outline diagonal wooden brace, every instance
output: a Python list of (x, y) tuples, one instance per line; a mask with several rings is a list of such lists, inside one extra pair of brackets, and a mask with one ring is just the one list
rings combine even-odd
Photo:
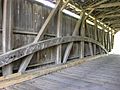
[[(77, 33), (82, 24), (82, 22), (84, 18), (85, 15), (84, 12), (81, 12), (81, 16), (80, 14), (81, 18), (81, 20), (80, 18), (77, 22), (73, 33), (72, 36), (75, 36)], [(66, 49), (65, 54), (63, 59), (63, 63), (66, 63), (67, 60), (73, 45), (73, 42), (69, 43)]]
[[(59, 0), (56, 6), (51, 12), (47, 18), (43, 25), (39, 31), (39, 32), (35, 39), (33, 43), (34, 43), (38, 42), (40, 38), (44, 35), (44, 32), (46, 32), (46, 28), (47, 28), (49, 23), (50, 23), (51, 20), (57, 12), (59, 8), (59, 6), (61, 2), (61, 0)], [(20, 66), (19, 70), (17, 71), (20, 72), (24, 72), (26, 69), (32, 58), (34, 54), (32, 54), (30, 55), (25, 58)]]
[[(75, 36), (78, 31), (80, 27), (80, 30), (82, 25), (82, 26), (84, 21), (85, 21), (88, 17), (94, 11), (94, 9), (92, 9), (87, 16), (85, 16), (85, 12), (84, 11), (82, 11), (80, 16), (81, 16), (81, 19), (78, 20), (76, 24), (76, 25), (73, 33), (72, 36)], [(73, 45), (73, 42), (69, 43), (66, 49), (66, 51), (65, 51), (65, 55), (64, 54), (63, 63), (66, 63), (67, 60)], [(82, 43), (81, 44), (82, 44)], [(83, 45), (82, 46), (83, 46)]]
[[(57, 27), (57, 37), (61, 37), (62, 35), (62, 14), (63, 16), (62, 10), (66, 7), (70, 0), (66, 0), (68, 1), (62, 6), (62, 3), (60, 9), (58, 13)], [(61, 64), (62, 56), (62, 45), (58, 45), (57, 48), (57, 52), (56, 59), (55, 63), (57, 64)]]

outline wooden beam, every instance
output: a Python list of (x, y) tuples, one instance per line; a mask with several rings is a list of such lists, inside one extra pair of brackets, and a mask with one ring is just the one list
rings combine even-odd
[[(83, 21), (87, 19), (90, 14), (95, 10), (93, 8), (86, 17), (85, 14), (85, 13), (86, 12), (82, 11), (80, 17), (81, 15), (81, 20), (78, 20), (77, 22), (73, 33), (72, 36), (75, 36), (77, 33), (80, 28), (81, 30), (81, 28)], [(65, 54), (63, 59), (63, 63), (66, 63), (67, 60), (73, 45), (73, 42), (69, 43), (66, 49)]]
[[(13, 45), (12, 43), (13, 39), (12, 36), (13, 32), (12, 32), (13, 18), (13, 8), (11, 7), (13, 7), (12, 3), (13, 5), (13, 0), (4, 0), (3, 15), (3, 27), (2, 25), (3, 31), (2, 35), (3, 39), (3, 53), (5, 53), (11, 50)], [(2, 66), (2, 71), (4, 76), (11, 74), (12, 74), (12, 64), (8, 65), (7, 65), (3, 67)]]
[(118, 20), (116, 20), (106, 21), (103, 23), (109, 24), (107, 25), (115, 24), (119, 24), (120, 22), (119, 18)]
[(120, 24), (113, 24), (109, 26), (112, 27), (116, 27), (114, 28), (119, 27), (120, 27)]
[[(93, 38), (97, 41), (98, 40), (97, 35), (97, 19), (95, 19), (94, 22), (95, 26), (94, 27), (94, 34), (95, 38)], [(96, 55), (96, 45), (94, 44), (93, 48), (94, 46), (94, 55)]]
[(11, 63), (12, 62), (13, 62), (20, 59), (21, 58), (25, 57), (26, 56), (31, 55), (31, 54), (44, 49), (52, 47), (58, 45), (62, 44), (67, 43), (78, 41), (78, 42), (81, 41), (90, 42), (96, 44), (102, 48), (107, 54), (107, 51), (100, 43), (95, 40), (91, 39), (87, 37), (75, 36), (66, 36), (68, 37), (55, 38), (47, 40), (36, 42), (38, 43), (32, 43), (28, 45), (15, 49), (7, 52), (1, 55), (0, 56), (0, 67), (4, 66)]
[(103, 29), (102, 35), (103, 45), (105, 48), (105, 39), (104, 41), (105, 35), (105, 31)]
[[(83, 58), (84, 57), (85, 51), (84, 52), (85, 48), (84, 41), (81, 41), (80, 44), (80, 58)], [(80, 35), (83, 37), (85, 37), (85, 24), (86, 20), (85, 18), (82, 22), (82, 25), (80, 29)]]
[(107, 42), (107, 32), (105, 32), (105, 36), (104, 40), (105, 42), (105, 47), (108, 51)]
[(101, 0), (103, 1), (98, 1), (98, 2), (94, 4), (89, 6), (88, 8), (93, 8), (98, 6), (108, 1), (109, 0)]
[[(46, 29), (48, 26), (51, 20), (58, 10), (59, 6), (61, 2), (61, 0), (59, 0), (56, 6), (51, 12), (46, 20), (40, 30), (38, 34), (35, 38), (33, 43), (35, 43), (39, 41), (42, 37), (46, 31), (48, 29)], [(24, 72), (26, 69), (32, 58), (34, 54), (31, 55), (25, 58), (20, 66), (19, 70), (17, 71), (20, 72)]]
[(120, 17), (120, 14), (112, 14), (110, 15), (105, 15), (98, 18), (109, 18)]
[(109, 31), (109, 53), (111, 50), (111, 36)]
[[(61, 1), (61, 6), (58, 13), (58, 17), (57, 28), (57, 35), (58, 39), (60, 37), (62, 37), (62, 17), (63, 13), (62, 15), (62, 10), (66, 7), (70, 0), (66, 0), (68, 1), (62, 6), (62, 2)], [(58, 45), (57, 48), (57, 53), (56, 60), (56, 64), (61, 64), (62, 58), (62, 45)]]
[(5, 77), (1, 77), (0, 80), (0, 89), (3, 88), (7, 88), (5, 87), (11, 86), (15, 84), (17, 84), (28, 80), (36, 78), (41, 76), (46, 75), (50, 73), (56, 72), (61, 70), (67, 68), (82, 64), (83, 63), (88, 62), (92, 60), (94, 60), (101, 57), (108, 56), (106, 55), (95, 55), (97, 56), (92, 57), (94, 56), (90, 57), (87, 57), (83, 59), (77, 59), (73, 61), (69, 61), (68, 63), (60, 65), (56, 65), (48, 68), (49, 67), (45, 68), (41, 68), (43, 69), (39, 68), (37, 70), (26, 72), (21, 75), (21, 73), (12, 74), (12, 75)]
[[(82, 24), (82, 22), (84, 18), (85, 15), (84, 12), (81, 12), (80, 17), (81, 15), (81, 20), (80, 18), (77, 22), (74, 30), (72, 36), (75, 36), (77, 33)], [(66, 63), (67, 60), (73, 45), (73, 42), (72, 42), (70, 43), (69, 43), (64, 54), (63, 61), (63, 63)]]
[[(62, 35), (62, 11), (61, 13), (60, 8), (58, 14), (57, 27), (57, 37), (61, 37)], [(62, 56), (62, 45), (58, 45), (57, 48), (57, 52), (56, 59), (55, 63), (57, 64), (61, 64)], [(61, 2), (61, 4), (62, 4), (62, 3)]]
[[(111, 52), (113, 48), (113, 38), (111, 33)], [(111, 32), (112, 33), (112, 32)]]
[(107, 49), (109, 52), (109, 32), (107, 32), (107, 38), (106, 36), (107, 42)]
[[(90, 55), (93, 56), (93, 50), (92, 43), (89, 42), (89, 45)], [(85, 21), (85, 31), (88, 31), (88, 37), (91, 38), (90, 32), (87, 27), (87, 23)]]
[[(20, 29), (13, 29), (12, 32), (13, 30), (13, 34), (28, 35), (32, 35), (37, 36), (38, 33), (36, 32), (27, 31), (23, 31)], [(49, 34), (45, 33), (44, 36), (56, 37), (58, 35), (53, 34)], [(2, 29), (0, 29), (0, 33), (2, 33)], [(25, 30), (24, 28), (23, 30)]]
[(3, 9), (2, 4), (2, 0), (0, 0), (0, 27), (2, 27), (2, 11)]
[[(107, 8), (120, 6), (120, 2), (112, 2), (114, 3), (110, 3), (102, 4), (98, 6), (94, 7), (95, 8), (97, 9), (98, 8)], [(89, 8), (86, 10), (90, 10), (93, 9), (93, 8)]]
[(105, 13), (100, 14), (96, 17), (99, 18), (101, 18), (107, 15), (111, 15), (115, 13), (120, 11), (119, 7), (118, 9), (116, 8), (115, 10), (109, 11)]
[[(62, 13), (63, 12), (59, 11), (58, 16), (57, 29), (57, 37), (61, 37), (62, 35)], [(62, 56), (62, 45), (58, 45), (57, 48), (57, 54), (55, 63), (57, 64), (61, 64)]]

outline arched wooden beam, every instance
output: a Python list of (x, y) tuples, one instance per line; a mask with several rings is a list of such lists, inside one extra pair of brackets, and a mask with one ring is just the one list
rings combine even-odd
[(40, 41), (36, 43), (32, 43), (28, 45), (18, 48), (14, 50), (12, 50), (4, 54), (0, 55), (0, 67), (4, 66), (11, 63), (12, 62), (24, 57), (33, 53), (37, 52), (37, 51), (52, 47), (53, 46), (55, 46), (61, 44), (72, 42), (82, 41), (89, 42), (93, 43), (99, 46), (107, 53), (109, 52), (99, 43), (99, 42), (87, 37), (75, 36), (66, 36), (68, 37), (55, 38), (42, 41)]

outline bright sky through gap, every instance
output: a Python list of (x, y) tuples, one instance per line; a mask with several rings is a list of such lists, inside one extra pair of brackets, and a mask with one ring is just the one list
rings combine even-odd
[(116, 33), (114, 37), (114, 43), (113, 50), (109, 53), (114, 54), (119, 54), (120, 56), (120, 31)]

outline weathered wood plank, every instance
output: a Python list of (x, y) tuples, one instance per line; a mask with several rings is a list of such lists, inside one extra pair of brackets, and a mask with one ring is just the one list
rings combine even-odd
[[(2, 32), (3, 40), (3, 53), (5, 53), (11, 50), (13, 46), (13, 37), (12, 39), (13, 34), (12, 30), (13, 22), (13, 0), (4, 0), (3, 16), (3, 27), (2, 25), (3, 29), (3, 34)], [(3, 75), (7, 75), (12, 73), (12, 65), (13, 64), (2, 67), (2, 69)]]
[(32, 71), (27, 72), (22, 74), (22, 75), (19, 73), (11, 75), (6, 77), (2, 77), (1, 81), (0, 82), (0, 88), (8, 87), (8, 86), (16, 84), (21, 82), (35, 78), (41, 76), (54, 72), (58, 71), (59, 70), (65, 69), (66, 68), (75, 66), (85, 62), (87, 62), (98, 58), (106, 56), (107, 55), (97, 55), (99, 56), (86, 57), (86, 58), (73, 61), (71, 61), (65, 64), (61, 65), (54, 66), (47, 68), (39, 69)]
[[(90, 55), (93, 56), (93, 50), (92, 43), (88, 43), (89, 45)], [(88, 37), (91, 38), (90, 35), (90, 33), (87, 27), (87, 23), (85, 21), (85, 33), (88, 32)]]
[[(61, 0), (59, 0), (56, 6), (51, 12), (46, 20), (40, 30), (38, 34), (35, 38), (33, 42), (34, 43), (38, 42), (42, 37), (44, 34), (44, 32), (48, 29), (45, 29), (49, 26), (48, 25), (53, 17), (56, 13), (58, 10)], [(25, 71), (33, 56), (33, 54), (25, 58), (20, 66), (19, 70), (17, 71), (20, 72), (24, 72)]]
[[(98, 33), (97, 35), (97, 19), (95, 19), (94, 24), (95, 22), (94, 31), (94, 36), (95, 36), (94, 40), (95, 40), (99, 39), (97, 37)], [(94, 56), (96, 53), (96, 45), (94, 44), (93, 48), (94, 46)]]
[[(73, 36), (75, 36), (77, 33), (79, 28), (79, 26), (81, 30), (82, 23), (86, 20), (90, 13), (91, 14), (94, 10), (93, 8), (86, 17), (85, 14), (85, 12), (83, 11), (81, 11), (81, 16), (80, 14), (81, 18), (81, 21), (78, 20), (77, 24), (76, 22), (76, 26), (72, 35)], [(63, 63), (65, 63), (67, 60), (73, 45), (73, 42), (72, 42), (69, 44), (68, 45), (66, 49), (65, 54), (63, 59)], [(81, 35), (82, 37), (82, 34)]]
[[(82, 17), (82, 18), (77, 21), (75, 28), (73, 32), (72, 36), (75, 36), (77, 33), (79, 29), (79, 26), (80, 28), (82, 23), (83, 17), (83, 15), (84, 15), (82, 11), (80, 16)], [(73, 42), (69, 44), (68, 45), (65, 52), (63, 60), (63, 63), (66, 63), (67, 60), (73, 45)]]
[[(63, 14), (62, 11), (67, 5), (70, 0), (67, 0), (67, 1), (64, 5), (60, 7), (58, 14), (58, 18), (57, 27), (57, 36), (58, 38), (62, 36), (62, 18)], [(62, 59), (62, 45), (58, 45), (57, 47), (57, 51), (56, 64), (60, 64)], [(62, 5), (62, 2), (61, 3)]]
[(12, 50), (4, 54), (0, 55), (0, 67), (1, 67), (8, 64), (21, 58), (36, 52), (40, 50), (41, 50), (54, 46), (61, 44), (66, 43), (77, 41), (84, 41), (94, 43), (101, 47), (101, 48), (105, 50), (106, 54), (107, 52), (107, 50), (98, 42), (92, 39), (86, 37), (74, 36), (67, 36), (69, 37), (55, 38), (42, 41), (37, 42), (39, 43), (34, 43), (24, 46), (20, 48), (18, 48), (14, 50)]

